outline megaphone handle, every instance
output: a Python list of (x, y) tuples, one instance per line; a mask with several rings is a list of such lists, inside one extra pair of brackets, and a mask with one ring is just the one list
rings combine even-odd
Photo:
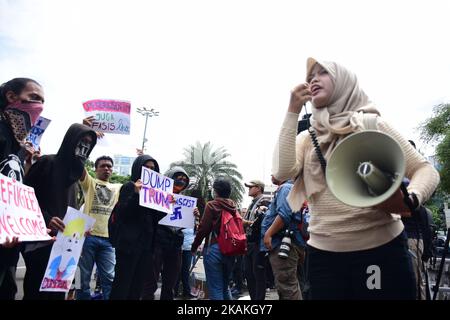
[(318, 141), (316, 133), (312, 127), (309, 127), (308, 130), (309, 133), (312, 141), (313, 146), (317, 156), (323, 172), (324, 174), (325, 176), (326, 174), (326, 164), (327, 166), (326, 160), (323, 155), (321, 151), (319, 142)]
[(403, 181), (400, 186), (401, 190), (403, 194), (403, 199), (405, 203), (409, 209), (412, 215), (413, 215), (416, 209), (415, 209), (414, 205), (411, 200), (409, 192), (407, 190), (406, 185)]

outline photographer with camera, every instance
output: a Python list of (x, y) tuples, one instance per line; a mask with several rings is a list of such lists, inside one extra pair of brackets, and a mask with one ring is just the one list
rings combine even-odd
[(272, 183), (279, 186), (272, 202), (262, 222), (261, 229), (261, 235), (263, 239), (263, 243), (261, 243), (261, 251), (269, 251), (269, 258), (273, 271), (275, 279), (275, 283), (280, 300), (303, 300), (297, 275), (297, 265), (304, 263), (305, 251), (306, 245), (299, 228), (301, 224), (304, 210), (308, 210), (305, 205), (300, 212), (292, 212), (292, 211), (286, 199), (292, 187), (292, 181), (283, 181), (276, 179), (272, 174)]
[(247, 282), (247, 286), (249, 291), (251, 300), (264, 300), (266, 291), (266, 281), (265, 258), (261, 255), (260, 248), (261, 236), (260, 238), (261, 228), (261, 223), (265, 212), (270, 202), (269, 198), (265, 197), (263, 193), (265, 185), (262, 181), (257, 180), (252, 180), (244, 185), (249, 188), (248, 196), (253, 197), (253, 199), (243, 220), (243, 222), (246, 232), (248, 248), (247, 254), (244, 258), (244, 274)]

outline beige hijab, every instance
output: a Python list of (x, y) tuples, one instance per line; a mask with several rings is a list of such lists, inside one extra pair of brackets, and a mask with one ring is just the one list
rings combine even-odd
[[(359, 87), (356, 76), (345, 68), (334, 62), (318, 61), (312, 58), (308, 58), (307, 63), (307, 79), (311, 72), (316, 63), (317, 63), (326, 69), (331, 77), (335, 87), (332, 95), (326, 107), (316, 108), (313, 104), (312, 113), (311, 124), (317, 135), (321, 151), (326, 160), (328, 160), (333, 150), (342, 138), (353, 132), (361, 131), (363, 128), (363, 113), (369, 113), (380, 115), (378, 111), (366, 95)], [(299, 209), (305, 199), (309, 199), (313, 195), (320, 192), (326, 188), (326, 181), (315, 151), (312, 146), (305, 157), (305, 161), (303, 169), (303, 176), (298, 177), (288, 198), (293, 210)]]

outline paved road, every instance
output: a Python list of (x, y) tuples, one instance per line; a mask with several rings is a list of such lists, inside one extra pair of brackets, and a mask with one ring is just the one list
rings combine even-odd
[[(18, 292), (16, 296), (16, 300), (21, 300), (23, 297), (23, 281), (26, 268), (25, 269), (25, 264), (21, 256), (18, 263), (16, 277), (18, 288)], [(204, 260), (200, 259), (193, 270), (193, 274), (195, 275), (198, 280), (199, 287), (206, 287), (204, 271), (203, 261)], [(266, 300), (278, 300), (278, 296), (276, 290), (270, 290), (266, 292)], [(248, 293), (248, 291), (244, 291), (238, 300), (250, 300)], [(155, 294), (155, 297), (158, 301), (160, 293), (160, 289), (161, 283), (158, 284), (159, 287)], [(92, 290), (95, 288), (95, 282), (92, 278), (91, 286)], [(181, 300), (180, 298), (175, 300)]]
[(20, 256), (20, 257), (17, 268), (16, 274), (16, 278), (18, 289), (18, 291), (16, 295), (16, 300), (21, 300), (23, 297), (23, 282), (26, 268), (25, 265), (24, 261), (21, 255)]

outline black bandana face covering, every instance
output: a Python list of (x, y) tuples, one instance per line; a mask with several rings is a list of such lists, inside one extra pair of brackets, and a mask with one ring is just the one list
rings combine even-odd
[(75, 150), (75, 156), (76, 156), (82, 159), (82, 161), (84, 161), (88, 158), (88, 154), (91, 147), (91, 143), (85, 142), (80, 140)]

